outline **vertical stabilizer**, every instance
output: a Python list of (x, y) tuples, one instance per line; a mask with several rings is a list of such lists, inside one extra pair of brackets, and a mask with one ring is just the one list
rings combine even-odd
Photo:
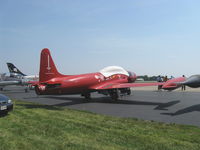
[(15, 65), (11, 63), (7, 63), (7, 66), (9, 70), (10, 74), (10, 76), (18, 75), (25, 76), (27, 76), (19, 70)]
[(44, 82), (53, 78), (62, 76), (57, 70), (57, 69), (51, 56), (49, 49), (46, 48), (41, 51), (40, 63), (40, 67), (39, 80), (40, 82)]

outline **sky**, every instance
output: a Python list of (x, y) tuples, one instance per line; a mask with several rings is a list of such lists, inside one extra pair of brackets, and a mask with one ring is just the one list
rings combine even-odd
[(200, 74), (200, 15), (200, 0), (83, 0), (4, 0), (0, 0), (0, 72), (8, 72), (6, 62), (13, 62), (24, 74), (38, 74), (39, 70), (40, 53), (43, 48), (49, 48), (56, 65), (59, 71), (64, 74), (77, 74), (93, 72), (97, 72), (106, 66), (117, 65), (134, 72), (138, 75), (157, 75), (180, 76), (184, 75), (189, 76), (193, 74)]

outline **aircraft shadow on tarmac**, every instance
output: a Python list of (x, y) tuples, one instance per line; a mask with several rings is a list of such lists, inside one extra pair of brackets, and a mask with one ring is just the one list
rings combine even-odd
[(183, 109), (181, 109), (177, 111), (174, 113), (160, 113), (166, 115), (175, 116), (184, 114), (189, 113), (195, 111), (200, 111), (200, 104), (196, 105), (193, 105), (189, 107), (187, 107)]
[[(156, 110), (168, 110), (167, 108), (172, 106), (180, 102), (179, 100), (171, 101), (166, 103), (152, 102), (136, 100), (118, 100), (116, 101), (112, 100), (108, 97), (101, 97), (89, 99), (89, 100), (77, 97), (64, 97), (52, 96), (38, 97), (34, 95), (35, 96), (30, 96), (23, 99), (33, 99), (38, 98), (53, 99), (62, 100), (66, 102), (52, 105), (45, 105), (19, 104), (17, 105), (22, 105), (28, 108), (41, 108), (57, 110), (62, 110), (62, 108), (54, 107), (52, 106), (67, 106), (79, 104), (88, 103), (103, 103), (118, 104), (137, 105), (148, 105), (157, 106), (153, 109)], [(161, 113), (162, 115), (166, 115), (175, 116), (184, 114), (189, 113), (195, 111), (200, 111), (200, 104), (196, 104), (198, 105), (192, 105), (192, 106), (181, 109), (173, 113)], [(17, 93), (24, 93), (24, 91), (20, 91), (14, 92), (11, 90), (7, 90), (7, 89), (2, 92), (2, 93), (7, 92), (19, 94)], [(0, 117), (4, 117), (2, 116), (0, 116)]]
[[(24, 104), (20, 104), (18, 105), (22, 105), (28, 108), (41, 108), (57, 110), (62, 110), (62, 108), (60, 107), (52, 107), (55, 106), (63, 106), (61, 107), (75, 105), (79, 104), (90, 103), (101, 103), (118, 104), (137, 105), (148, 105), (157, 106), (153, 109), (156, 110), (168, 110), (167, 108), (179, 103), (181, 101), (179, 100), (172, 101), (165, 103), (155, 102), (151, 102), (136, 100), (116, 100), (118, 101), (112, 100), (108, 97), (102, 97), (89, 99), (85, 99), (76, 97), (66, 97), (50, 96), (47, 96), (43, 97), (32, 97), (26, 98), (24, 99), (35, 98), (54, 99), (66, 101), (64, 103), (60, 103), (52, 105), (38, 105)], [(167, 115), (174, 116), (192, 112), (195, 111), (200, 111), (200, 104), (196, 105), (193, 105), (189, 107), (182, 109), (179, 110), (173, 113), (160, 113), (163, 115)]]
[(67, 106), (79, 104), (88, 103), (102, 103), (119, 104), (136, 105), (155, 105), (157, 106), (153, 109), (156, 110), (169, 110), (165, 108), (175, 105), (180, 102), (179, 100), (167, 102), (168, 103), (152, 102), (143, 101), (131, 100), (116, 100), (118, 101), (113, 100), (109, 99), (111, 98), (105, 97), (98, 98), (86, 99), (74, 97), (61, 97), (51, 96), (43, 97), (43, 98), (54, 99), (56, 99), (66, 101), (68, 101), (67, 102), (56, 104), (52, 106)]

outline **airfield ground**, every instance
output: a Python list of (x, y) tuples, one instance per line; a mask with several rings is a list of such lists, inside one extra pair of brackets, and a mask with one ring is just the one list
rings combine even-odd
[(37, 97), (34, 91), (30, 91), (29, 93), (24, 93), (23, 87), (14, 87), (7, 87), (2, 93), (8, 96), (13, 99), (17, 99), (23, 101), (34, 102), (47, 105), (64, 107), (78, 110), (82, 110), (96, 113), (101, 114), (120, 117), (129, 118), (134, 118), (146, 120), (152, 120), (160, 122), (181, 124), (194, 125), (200, 127), (200, 120), (199, 116), (200, 112), (200, 88), (196, 89), (187, 88), (187, 90), (183, 92), (179, 89), (175, 91), (169, 92), (165, 91), (159, 92), (157, 91), (156, 87), (150, 87), (134, 88), (131, 96), (122, 97), (119, 101), (113, 101), (108, 97), (103, 96), (98, 94), (92, 94), (92, 100), (88, 101), (78, 95), (51, 96), (43, 96)]

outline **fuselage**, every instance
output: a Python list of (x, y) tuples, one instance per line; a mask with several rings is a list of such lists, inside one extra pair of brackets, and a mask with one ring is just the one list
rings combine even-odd
[(45, 95), (70, 94), (80, 94), (84, 93), (91, 92), (95, 91), (95, 86), (99, 86), (104, 85), (110, 83), (112, 84), (117, 83), (124, 83), (133, 82), (136, 80), (136, 76), (134, 73), (132, 76), (128, 76), (123, 74), (117, 74), (107, 77), (98, 72), (96, 73), (94, 73), (77, 75), (57, 77), (51, 79), (42, 83), (40, 83), (36, 89), (37, 94), (41, 95)]
[(39, 76), (37, 75), (23, 75), (16, 73), (10, 73), (10, 77), (12, 78), (25, 79), (29, 81), (38, 81), (39, 80)]
[(200, 75), (193, 75), (188, 78), (187, 79), (183, 84), (188, 86), (192, 88), (196, 88), (200, 87)]
[(38, 81), (39, 80), (39, 76), (37, 75), (26, 75), (28, 76), (24, 76), (24, 78), (30, 81)]

